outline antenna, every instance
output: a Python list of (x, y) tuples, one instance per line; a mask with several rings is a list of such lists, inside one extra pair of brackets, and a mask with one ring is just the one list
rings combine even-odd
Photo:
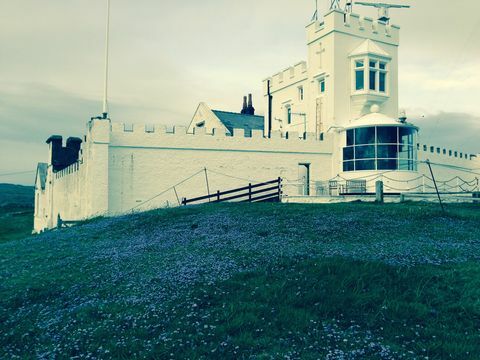
[(330, 10), (336, 9), (340, 9), (340, 6), (339, 1), (341, 0), (330, 0)]
[(312, 20), (312, 21), (316, 20), (314, 21), (318, 20), (318, 0), (315, 0), (315, 11), (313, 15)]
[(410, 8), (410, 6), (408, 5), (400, 5), (381, 3), (372, 3), (360, 1), (355, 1), (355, 4), (366, 6), (374, 7), (378, 9), (378, 20), (384, 22), (388, 24), (390, 20), (389, 11), (389, 9), (394, 8)]
[(102, 113), (103, 119), (107, 119), (108, 115), (108, 78), (109, 56), (109, 42), (110, 8), (110, 0), (107, 0), (107, 16), (106, 21), (105, 44), (105, 69), (104, 86), (103, 107), (103, 111)]

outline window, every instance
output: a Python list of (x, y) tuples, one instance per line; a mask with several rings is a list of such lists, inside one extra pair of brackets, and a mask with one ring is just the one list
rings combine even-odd
[(377, 78), (378, 70), (376, 69), (377, 67), (377, 62), (373, 61), (370, 61), (369, 64), (370, 68), (369, 73), (369, 89), (374, 91), (376, 90)]
[(359, 60), (355, 61), (355, 88), (357, 91), (360, 90), (364, 90), (365, 86), (364, 71), (365, 71), (364, 66), (364, 61), (362, 60)]
[(446, 149), (443, 149), (443, 155), (446, 155)]
[(448, 153), (448, 154), (451, 158), (452, 154), (452, 150), (449, 150)]
[(438, 146), (437, 148), (437, 153), (440, 154), (441, 152), (441, 150)]
[(425, 151), (426, 153), (427, 149), (427, 145), (423, 145), (423, 151)]
[(458, 157), (458, 153), (456, 150), (454, 153), (454, 157)]
[(346, 147), (343, 148), (343, 171), (380, 170), (398, 170), (415, 171), (417, 167), (416, 160), (418, 143), (415, 147), (415, 135), (416, 131), (415, 128), (391, 126), (378, 126), (376, 127), (366, 127), (346, 130)]
[(325, 93), (326, 88), (325, 79), (321, 79), (320, 81), (319, 79), (319, 89), (320, 93)]
[[(358, 60), (354, 60), (355, 82), (355, 91), (359, 91), (367, 89), (371, 92), (383, 93), (387, 93), (387, 82), (388, 66), (387, 62), (369, 58)], [(368, 63), (368, 76), (365, 76), (365, 64)], [(369, 83), (365, 84), (366, 80)]]
[(299, 86), (301, 87), (298, 87), (298, 96), (300, 101), (303, 101), (304, 99), (304, 90), (303, 86)]
[(290, 124), (291, 124), (292, 112), (291, 108), (289, 105), (287, 108), (287, 123)]
[(431, 146), (430, 148), (430, 152), (433, 153), (434, 153), (434, 146)]

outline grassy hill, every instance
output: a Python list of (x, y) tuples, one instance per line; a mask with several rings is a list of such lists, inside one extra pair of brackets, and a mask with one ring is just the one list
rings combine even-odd
[(0, 184), (0, 243), (11, 240), (23, 238), (31, 233), (33, 226), (34, 196), (34, 187), (9, 184)]
[(110, 358), (195, 359), (199, 358), (272, 359), (480, 359), (480, 207), (472, 205), (450, 205), (448, 215), (441, 215), (436, 206), (417, 204), (380, 205), (356, 203), (331, 205), (259, 204), (230, 204), (168, 209), (112, 219), (98, 219), (77, 227), (49, 232), (38, 236), (0, 244), (0, 358)]

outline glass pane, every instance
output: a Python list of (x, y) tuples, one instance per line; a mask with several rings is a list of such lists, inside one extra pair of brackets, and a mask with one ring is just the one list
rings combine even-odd
[(376, 61), (371, 61), (370, 60), (369, 65), (371, 68), (375, 68), (377, 63)]
[(380, 62), (380, 69), (385, 70), (386, 68), (386, 63)]
[(398, 149), (397, 145), (378, 145), (377, 148), (377, 158), (392, 159), (396, 159), (398, 156)]
[(375, 142), (375, 128), (373, 127), (370, 127), (366, 128), (361, 128), (355, 129), (355, 143), (356, 145), (369, 144), (374, 144)]
[(359, 60), (355, 61), (355, 64), (356, 68), (360, 68), (364, 66), (364, 61), (362, 60)]
[(364, 71), (362, 70), (357, 70), (356, 73), (356, 90), (363, 90), (364, 88)]
[(347, 162), (343, 162), (343, 171), (347, 172), (348, 171), (353, 171), (355, 170), (354, 165), (354, 161), (345, 161)]
[(381, 72), (379, 75), (379, 91), (384, 92), (386, 91), (386, 73)]
[(325, 91), (325, 81), (321, 81), (320, 85), (320, 89), (323, 94)]
[(398, 143), (397, 131), (397, 127), (393, 127), (387, 126), (389, 127), (377, 127), (377, 142), (380, 144), (394, 144)]
[(355, 158), (358, 159), (374, 159), (375, 157), (375, 146), (371, 145), (367, 146), (356, 146), (355, 149)]
[(352, 147), (346, 147), (344, 148), (343, 149), (343, 160), (353, 160), (354, 158), (354, 148)]
[(396, 170), (397, 168), (397, 160), (395, 159), (380, 159), (382, 160), (377, 160), (377, 169), (380, 170)]
[(376, 90), (376, 71), (370, 71), (369, 74), (369, 86), (370, 90)]
[(399, 129), (400, 137), (400, 143), (407, 145), (413, 145), (413, 138), (414, 132), (415, 130), (411, 128), (401, 128)]
[(355, 162), (355, 167), (357, 171), (362, 170), (375, 170), (375, 160), (358, 160), (356, 161)]
[(354, 131), (352, 128), (351, 130), (347, 130), (347, 146), (355, 145), (354, 144)]
[(414, 151), (412, 146), (404, 145), (400, 145), (399, 147), (400, 151), (399, 152), (399, 158), (404, 159), (413, 159), (413, 151)]
[(410, 171), (414, 170), (414, 163), (413, 161), (401, 160), (399, 162), (399, 170), (410, 170)]

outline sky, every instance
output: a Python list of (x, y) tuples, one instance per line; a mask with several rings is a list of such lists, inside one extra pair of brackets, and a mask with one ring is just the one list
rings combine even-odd
[[(188, 124), (199, 102), (204, 101), (216, 110), (239, 111), (242, 105), (242, 96), (252, 92), (257, 113), (264, 114), (261, 93), (263, 79), (306, 58), (305, 26), (314, 13), (314, 0), (248, 0), (236, 1), (214, 0), (111, 0), (111, 20), (109, 110), (112, 121), (131, 123)], [(33, 184), (37, 162), (47, 162), (48, 149), (45, 141), (50, 135), (83, 136), (87, 119), (101, 113), (102, 107), (106, 0), (0, 0), (0, 182)], [(412, 9), (391, 11), (392, 22), (401, 26), (400, 65), (400, 107), (406, 109), (410, 120), (422, 128), (423, 142), (471, 153), (480, 153), (480, 3), (476, 0), (398, 0), (394, 3), (411, 5)], [(375, 18), (376, 10), (357, 6), (354, 12)], [(320, 15), (326, 11), (330, 0), (319, 0)]]

